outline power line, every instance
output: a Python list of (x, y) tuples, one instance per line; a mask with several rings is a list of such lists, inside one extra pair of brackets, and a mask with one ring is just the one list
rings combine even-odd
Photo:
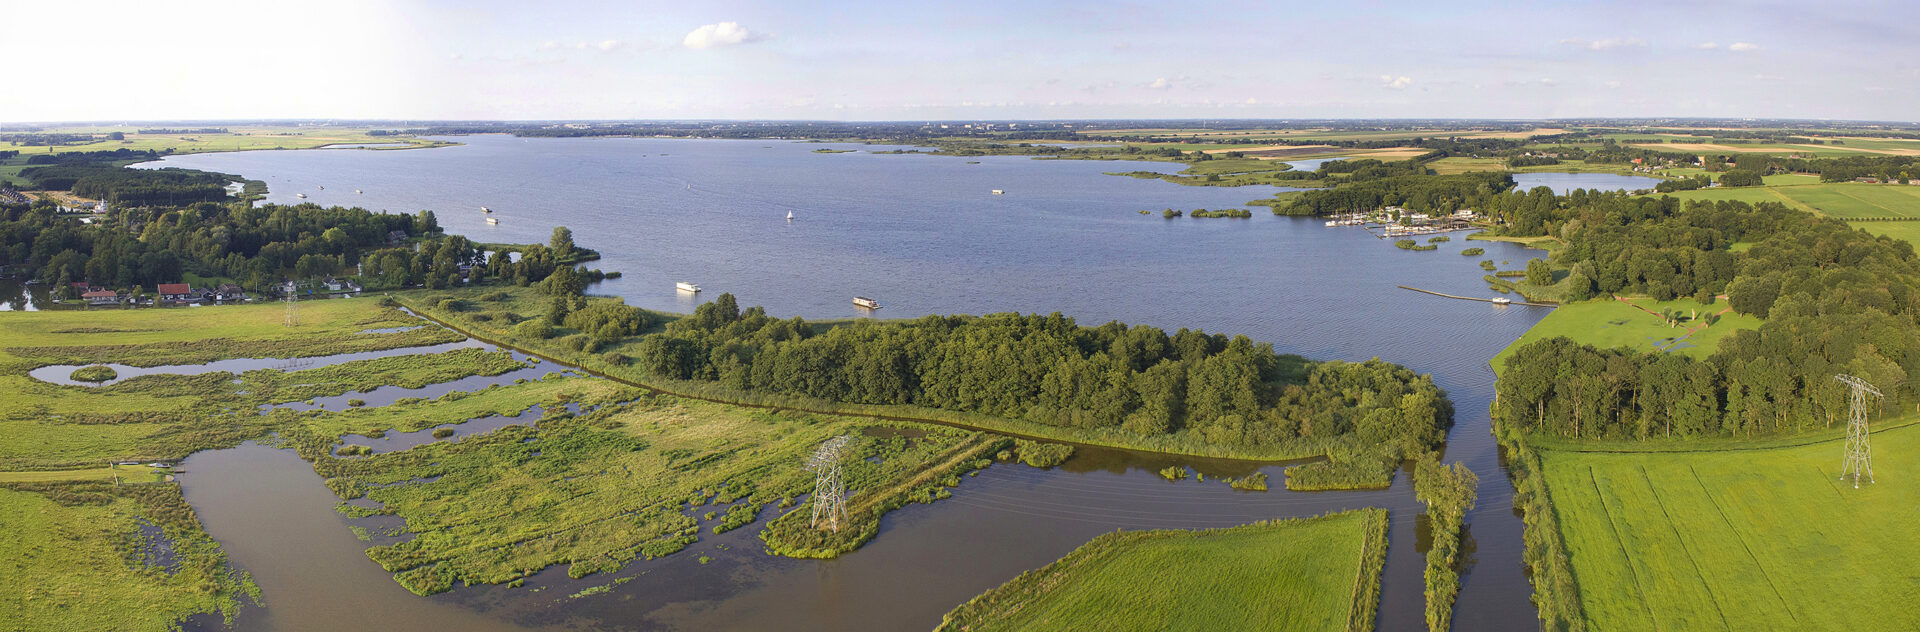
[(1869, 433), (1866, 418), (1866, 397), (1870, 394), (1876, 397), (1883, 397), (1882, 393), (1872, 385), (1859, 378), (1845, 374), (1835, 375), (1836, 380), (1850, 387), (1851, 391), (1848, 433), (1840, 477), (1843, 481), (1850, 472), (1853, 476), (1855, 489), (1863, 472), (1870, 483), (1874, 482), (1870, 459)]
[(293, 327), (297, 325), (298, 320), (296, 311), (297, 295), (297, 287), (291, 280), (286, 284), (285, 291), (285, 297), (286, 309), (284, 325), (287, 327)]

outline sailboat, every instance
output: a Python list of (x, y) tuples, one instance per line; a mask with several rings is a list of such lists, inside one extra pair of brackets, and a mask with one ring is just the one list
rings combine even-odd
[(786, 220), (790, 222), (794, 219), (794, 213), (789, 209), (786, 216)]

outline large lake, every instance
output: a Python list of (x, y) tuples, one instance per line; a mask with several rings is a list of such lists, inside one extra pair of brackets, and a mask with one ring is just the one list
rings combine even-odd
[[(1471, 517), (1467, 573), (1456, 617), (1458, 629), (1532, 629), (1536, 625), (1521, 562), (1521, 527), (1487, 422), (1494, 378), (1486, 361), (1545, 314), (1543, 309), (1443, 299), (1397, 288), (1403, 285), (1468, 296), (1491, 296), (1477, 263), (1488, 258), (1515, 268), (1539, 253), (1510, 244), (1453, 240), (1428, 253), (1402, 250), (1357, 228), (1326, 228), (1320, 220), (1275, 217), (1258, 206), (1252, 219), (1161, 219), (1160, 209), (1234, 208), (1277, 191), (1271, 187), (1191, 187), (1101, 173), (1180, 169), (1176, 164), (872, 154), (866, 145), (670, 139), (528, 139), (476, 136), (452, 138), (462, 146), (424, 150), (267, 151), (170, 157), (152, 165), (200, 168), (265, 180), (273, 203), (318, 202), (401, 212), (433, 209), (447, 230), (486, 242), (544, 242), (559, 224), (605, 257), (594, 266), (626, 274), (592, 289), (642, 307), (683, 312), (726, 291), (777, 316), (829, 319), (861, 316), (848, 299), (861, 294), (883, 302), (882, 318), (936, 313), (1063, 312), (1091, 326), (1109, 320), (1243, 334), (1313, 358), (1359, 360), (1377, 356), (1433, 375), (1457, 405), (1447, 459), (1465, 461), (1481, 476), (1480, 503)], [(1404, 474), (1390, 491), (1362, 493), (1237, 493), (1217, 485), (1169, 485), (1152, 472), (1173, 460), (1085, 450), (1060, 469), (998, 464), (956, 488), (953, 499), (890, 513), (876, 539), (861, 550), (829, 563), (769, 558), (746, 529), (704, 539), (691, 550), (621, 572), (637, 578), (598, 597), (572, 601), (560, 597), (606, 578), (572, 584), (552, 568), (523, 589), (471, 588), (429, 599), (412, 599), (390, 580), (289, 584), (304, 599), (418, 610), (393, 613), (390, 621), (451, 625), (475, 610), (509, 623), (700, 629), (928, 629), (948, 609), (1020, 572), (1044, 565), (1099, 533), (1119, 528), (1219, 526), (1361, 506), (1386, 506), (1393, 512), (1380, 629), (1415, 629), (1422, 624), (1418, 511)], [(258, 520), (283, 500), (221, 503), (225, 488), (260, 463), (287, 461), (252, 448), (197, 456), (184, 483), (212, 535), (235, 548), (284, 551), (235, 559), (263, 577), (298, 575), (299, 565), (347, 566), (364, 579), (366, 558), (286, 550)], [(693, 298), (674, 291), (674, 281), (696, 282), (708, 290)], [(286, 628), (250, 613), (241, 627)], [(491, 207), (500, 225), (487, 226), (480, 206)], [(1485, 248), (1484, 257), (1460, 256), (1467, 247)], [(262, 582), (272, 611), (275, 586)]]

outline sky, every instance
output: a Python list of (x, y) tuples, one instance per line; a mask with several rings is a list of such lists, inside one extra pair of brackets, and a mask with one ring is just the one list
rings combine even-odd
[(0, 3), (0, 51), (10, 63), (0, 93), (0, 121), (291, 119), (615, 119), (977, 120), (1132, 118), (1482, 118), (1677, 117), (1920, 120), (1920, 5), (1897, 1), (1417, 2), (1128, 2), (813, 0), (672, 2), (277, 0), (43, 0)]

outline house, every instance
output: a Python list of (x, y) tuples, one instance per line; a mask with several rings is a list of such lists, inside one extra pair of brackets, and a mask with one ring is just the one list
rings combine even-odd
[(118, 303), (120, 298), (117, 292), (106, 290), (94, 290), (82, 294), (81, 298), (87, 301), (88, 305), (108, 305)]
[(188, 283), (163, 283), (156, 286), (159, 301), (163, 302), (180, 301), (194, 300), (193, 292)]
[(408, 239), (408, 233), (403, 230), (393, 230), (388, 233), (386, 238), (388, 245), (396, 245), (405, 241)]
[(220, 301), (234, 301), (247, 299), (241, 286), (229, 283), (218, 286), (212, 293), (215, 300)]

